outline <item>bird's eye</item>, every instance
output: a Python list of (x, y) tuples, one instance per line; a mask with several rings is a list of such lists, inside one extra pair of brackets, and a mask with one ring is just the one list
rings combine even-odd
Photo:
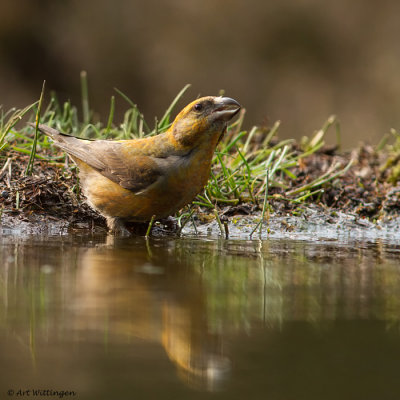
[(201, 111), (203, 109), (203, 105), (200, 103), (198, 103), (194, 105), (194, 110), (199, 111)]

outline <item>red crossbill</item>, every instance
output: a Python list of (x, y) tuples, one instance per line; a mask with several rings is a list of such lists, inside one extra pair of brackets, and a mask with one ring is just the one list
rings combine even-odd
[(214, 151), (227, 126), (228, 121), (241, 110), (238, 102), (228, 97), (214, 97), (210, 96), (198, 99), (189, 104), (179, 113), (169, 129), (165, 132), (151, 137), (129, 140), (86, 140), (64, 134), (53, 128), (40, 124), (39, 129), (53, 140), (54, 144), (69, 154), (79, 167), (79, 173), (82, 190), (87, 199), (88, 204), (105, 216), (109, 230), (117, 234), (130, 234), (125, 225), (125, 221), (145, 222), (151, 220), (153, 216), (157, 219), (168, 217), (192, 201), (208, 181)]

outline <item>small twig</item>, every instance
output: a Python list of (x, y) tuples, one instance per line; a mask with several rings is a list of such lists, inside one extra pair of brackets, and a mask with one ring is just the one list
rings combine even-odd
[(6, 170), (8, 167), (11, 161), (11, 157), (8, 157), (3, 167), (1, 168), (0, 173), (0, 179), (2, 179), (6, 172)]
[(229, 229), (227, 221), (224, 221), (223, 224), (225, 232), (225, 238), (228, 239), (229, 237)]
[(197, 227), (195, 221), (193, 217), (193, 214), (190, 219), (191, 219), (195, 233), (196, 237), (198, 234), (198, 232)]
[(18, 191), (16, 191), (16, 201), (15, 208), (18, 210), (20, 206), (20, 192)]
[(7, 182), (8, 189), (9, 188), (11, 187), (11, 183), (12, 169), (12, 162), (10, 162), (8, 166), (8, 173), (6, 178)]

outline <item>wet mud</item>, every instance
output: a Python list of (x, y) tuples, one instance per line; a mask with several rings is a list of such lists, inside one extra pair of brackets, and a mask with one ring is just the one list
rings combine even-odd
[[(185, 235), (218, 236), (245, 238), (268, 237), (298, 237), (310, 239), (333, 238), (343, 235), (358, 236), (389, 237), (395, 240), (399, 239), (400, 223), (400, 184), (395, 178), (391, 169), (385, 167), (385, 158), (371, 147), (365, 146), (351, 152), (339, 154), (335, 148), (326, 148), (300, 161), (292, 171), (296, 179), (287, 181), (288, 189), (270, 187), (268, 208), (263, 223), (259, 224), (263, 205), (245, 202), (234, 206), (216, 205), (220, 221), (216, 220), (214, 210), (196, 207), (193, 217), (180, 233)], [(71, 164), (51, 163), (41, 160), (35, 161), (34, 175), (28, 176), (24, 174), (28, 157), (17, 153), (10, 153), (0, 172), (0, 205), (1, 213), (0, 228), (2, 234), (19, 235), (35, 235), (39, 234), (62, 235), (75, 232), (90, 233), (107, 233), (105, 219), (89, 207), (80, 191), (76, 167)], [(354, 160), (353, 165), (345, 174), (325, 184), (317, 195), (308, 197), (305, 201), (296, 202), (287, 193), (312, 181), (323, 173), (335, 162), (347, 163), (350, 159)], [(155, 236), (176, 235), (180, 232), (176, 224), (158, 222), (151, 233)], [(131, 229), (134, 234), (144, 235), (145, 230), (132, 225)]]

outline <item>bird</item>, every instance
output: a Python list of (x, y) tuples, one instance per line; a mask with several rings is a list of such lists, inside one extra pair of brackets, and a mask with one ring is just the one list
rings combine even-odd
[(75, 137), (43, 124), (38, 125), (39, 130), (51, 138), (55, 145), (67, 153), (78, 166), (81, 188), (88, 204), (105, 217), (109, 231), (115, 235), (128, 236), (132, 233), (126, 227), (126, 222), (135, 222), (142, 223), (167, 218), (191, 202), (203, 189), (209, 178), (214, 151), (227, 129), (227, 123), (241, 110), (241, 105), (233, 98), (218, 96), (208, 96), (194, 100), (180, 111), (171, 125), (165, 132), (149, 137), (125, 140), (109, 140), (105, 139), (91, 140)]

